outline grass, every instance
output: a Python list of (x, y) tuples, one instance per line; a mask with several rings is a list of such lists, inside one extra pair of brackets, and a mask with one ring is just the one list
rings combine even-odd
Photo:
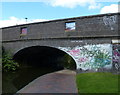
[(118, 75), (112, 74), (113, 73), (109, 73), (103, 72), (105, 73), (101, 72), (97, 72), (93, 73), (85, 73), (77, 74), (76, 80), (78, 89), (78, 93), (80, 94), (81, 93), (118, 93)]

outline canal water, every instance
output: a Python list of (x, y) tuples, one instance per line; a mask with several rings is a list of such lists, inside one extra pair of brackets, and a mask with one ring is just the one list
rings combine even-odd
[(38, 77), (43, 75), (49, 73), (56, 71), (61, 70), (60, 68), (56, 68), (44, 67), (35, 67), (31, 66), (30, 68), (30, 66), (28, 67), (20, 68), (20, 69), (14, 72), (3, 72), (2, 77), (2, 91), (3, 95), (12, 95), (19, 90), (35, 79)]

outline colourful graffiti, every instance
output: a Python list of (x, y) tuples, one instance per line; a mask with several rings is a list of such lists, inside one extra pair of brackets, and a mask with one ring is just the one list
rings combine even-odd
[(116, 70), (117, 68), (117, 71), (120, 67), (120, 44), (117, 44), (113, 45), (113, 64)]
[(108, 44), (99, 44), (97, 45), (88, 45), (73, 47), (74, 48), (68, 47), (59, 47), (59, 49), (61, 49), (71, 55), (75, 60), (77, 65), (77, 69), (88, 70), (94, 69), (97, 70), (99, 68), (103, 68), (110, 69), (112, 66), (112, 45)]

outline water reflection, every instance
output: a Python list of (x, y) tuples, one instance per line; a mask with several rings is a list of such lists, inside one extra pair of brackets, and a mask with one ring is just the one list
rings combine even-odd
[(42, 75), (52, 72), (57, 71), (63, 69), (61, 68), (62, 69), (58, 68), (53, 68), (47, 67), (49, 68), (44, 67), (46, 68), (42, 67), (26, 67), (24, 68), (20, 68), (18, 71), (14, 72), (3, 72), (3, 78), (2, 76), (3, 83), (2, 81), (3, 88), (2, 90), (4, 94), (3, 95), (6, 93), (8, 94), (6, 95), (11, 95), (19, 90), (29, 83), (33, 80)]

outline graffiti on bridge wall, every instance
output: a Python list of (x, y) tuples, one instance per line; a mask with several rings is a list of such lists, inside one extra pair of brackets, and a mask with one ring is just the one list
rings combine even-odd
[(110, 27), (111, 30), (115, 30), (114, 29), (113, 25), (117, 22), (117, 16), (104, 16), (103, 19), (104, 24), (109, 27)]
[(120, 67), (120, 44), (114, 44), (113, 47), (113, 64), (116, 70), (117, 68), (117, 71)]
[(72, 48), (70, 47), (60, 47), (58, 48), (66, 52), (72, 56), (76, 62), (77, 66), (77, 69), (88, 70), (94, 69), (97, 70), (99, 68), (103, 68), (110, 69), (112, 66), (112, 46), (109, 44), (100, 44), (96, 45), (91, 45), (77, 46)]

